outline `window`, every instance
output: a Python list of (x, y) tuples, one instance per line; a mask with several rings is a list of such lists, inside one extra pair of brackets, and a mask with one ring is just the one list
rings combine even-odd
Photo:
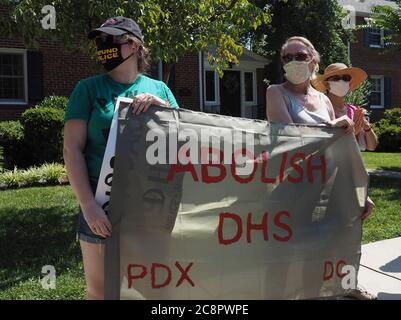
[(382, 48), (384, 44), (384, 29), (375, 27), (371, 27), (370, 29), (369, 27), (369, 46), (375, 48)]
[(216, 78), (215, 71), (207, 70), (205, 72), (205, 102), (208, 103), (216, 103)]
[(27, 78), (26, 73), (26, 56), (24, 52), (13, 52), (10, 50), (0, 49), (0, 103), (25, 103), (27, 99), (27, 95), (26, 82)]
[(244, 72), (244, 79), (245, 97), (245, 102), (254, 102), (254, 74), (251, 72)]
[(384, 76), (370, 76), (370, 80), (372, 87), (370, 99), (370, 107), (373, 108), (383, 108), (384, 106)]

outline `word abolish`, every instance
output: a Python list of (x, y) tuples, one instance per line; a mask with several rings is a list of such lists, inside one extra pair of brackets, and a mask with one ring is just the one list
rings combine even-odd
[[(226, 245), (230, 245), (239, 241), (244, 237), (246, 237), (247, 244), (252, 242), (252, 233), (260, 232), (263, 233), (263, 237), (264, 241), (269, 241), (270, 225), (273, 224), (276, 229), (280, 229), (280, 231), (284, 231), (284, 235), (277, 232), (273, 232), (273, 237), (276, 241), (285, 242), (289, 241), (292, 236), (292, 229), (288, 223), (283, 222), (283, 219), (290, 219), (291, 215), (286, 211), (281, 211), (272, 216), (267, 212), (264, 213), (260, 222), (255, 222), (252, 213), (248, 213), (245, 221), (244, 222), (240, 215), (232, 213), (224, 212), (219, 214), (218, 237), (219, 244)], [(269, 216), (272, 221), (269, 223)]]
[[(326, 162), (324, 156), (305, 155), (304, 153), (300, 152), (295, 153), (289, 158), (288, 152), (285, 152), (280, 155), (280, 163), (279, 172), (268, 172), (268, 159), (266, 150), (261, 153), (260, 157), (256, 158), (251, 152), (246, 149), (236, 150), (232, 155), (232, 160), (228, 171), (225, 164), (221, 162), (217, 164), (209, 163), (203, 163), (200, 165), (201, 169), (201, 174), (199, 178), (196, 172), (195, 167), (192, 163), (184, 164), (179, 163), (171, 165), (168, 175), (168, 181), (172, 181), (177, 173), (190, 173), (194, 181), (197, 182), (201, 179), (202, 183), (218, 183), (224, 180), (230, 173), (236, 182), (243, 184), (252, 182), (255, 179), (259, 179), (262, 183), (271, 184), (283, 183), (285, 181), (296, 184), (302, 182), (305, 178), (312, 185), (315, 181), (315, 171), (319, 177), (322, 184), (326, 181)], [(222, 151), (212, 148), (204, 148), (201, 153), (211, 155), (219, 155), (221, 161), (223, 157)], [(213, 167), (215, 172), (219, 172), (213, 175), (208, 171)], [(306, 162), (306, 170), (301, 166), (301, 162)], [(246, 177), (244, 173), (248, 173)]]

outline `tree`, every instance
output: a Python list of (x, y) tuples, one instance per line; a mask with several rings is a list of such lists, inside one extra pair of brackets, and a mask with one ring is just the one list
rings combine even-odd
[(1, 4), (10, 10), (10, 16), (3, 16), (0, 22), (0, 30), (5, 30), (8, 35), (20, 36), (27, 45), (35, 45), (41, 37), (48, 37), (61, 40), (67, 49), (78, 49), (87, 53), (93, 53), (93, 46), (86, 39), (85, 35), (93, 28), (99, 25), (109, 17), (121, 15), (133, 18), (139, 25), (143, 31), (146, 44), (150, 49), (154, 60), (163, 62), (164, 76), (163, 80), (167, 83), (171, 66), (187, 53), (201, 51), (208, 52), (209, 62), (217, 67), (218, 72), (222, 75), (222, 68), (226, 67), (231, 63), (238, 63), (238, 57), (242, 54), (244, 42), (244, 35), (250, 30), (255, 29), (263, 22), (268, 22), (268, 16), (265, 11), (246, 0), (146, 0), (133, 1), (121, 0), (51, 0), (56, 12), (56, 30), (43, 30), (40, 20), (46, 15), (41, 12), (44, 5), (49, 4), (49, 0), (28, 0), (12, 1), (0, 0)]
[(373, 13), (370, 20), (370, 24), (367, 25), (367, 27), (371, 25), (379, 27), (384, 29), (388, 31), (385, 38), (386, 44), (401, 49), (401, 43), (399, 39), (401, 36), (401, 0), (394, 0), (393, 2), (397, 5), (394, 7), (387, 5), (379, 5), (372, 8)]
[(352, 40), (352, 34), (349, 30), (345, 30), (342, 25), (342, 20), (345, 14), (341, 6), (339, 6), (336, 0), (255, 0), (254, 3), (261, 8), (267, 7), (269, 15), (271, 15), (271, 22), (258, 28), (254, 34), (252, 44), (252, 50), (267, 57), (272, 61), (269, 67), (269, 82), (274, 83), (281, 83), (283, 80), (283, 74), (281, 65), (280, 52), (283, 44), (290, 36), (303, 36), (309, 39), (313, 43), (317, 50), (321, 55), (322, 61), (320, 65), (320, 70), (323, 70), (328, 65), (335, 62), (341, 62), (349, 64), (349, 60), (347, 46), (348, 41)]

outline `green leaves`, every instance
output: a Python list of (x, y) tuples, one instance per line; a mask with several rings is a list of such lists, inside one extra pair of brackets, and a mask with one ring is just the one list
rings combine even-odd
[[(9, 35), (13, 37), (17, 33), (29, 47), (36, 43), (41, 37), (61, 40), (67, 49), (78, 49), (89, 54), (91, 49), (85, 35), (93, 28), (99, 25), (107, 18), (118, 15), (123, 15), (134, 19), (143, 30), (146, 45), (150, 48), (153, 60), (161, 60), (167, 63), (175, 63), (188, 52), (205, 51), (211, 55), (210, 62), (217, 66), (221, 74), (221, 68), (230, 62), (237, 63), (238, 57), (242, 52), (243, 40), (249, 31), (257, 29), (261, 24), (270, 21), (266, 10), (259, 8), (247, 0), (178, 0), (174, 1), (166, 0), (142, 0), (138, 1), (112, 0), (105, 1), (99, 0), (80, 1), (76, 0), (52, 0), (56, 10), (57, 26), (56, 30), (45, 30), (41, 28), (40, 20), (43, 16), (41, 9), (48, 1), (21, 0), (17, 3), (8, 3), (12, 19), (5, 19), (4, 14), (1, 18), (0, 23), (9, 26)], [(214, 47), (219, 47), (217, 51), (209, 51)]]
[(384, 28), (388, 33), (384, 39), (387, 47), (388, 44), (394, 47), (401, 49), (401, 43), (399, 39), (401, 35), (401, 0), (396, 0), (394, 1), (398, 6), (395, 8), (391, 6), (387, 5), (374, 6), (372, 10), (373, 14), (369, 23), (370, 24), (377, 27)]

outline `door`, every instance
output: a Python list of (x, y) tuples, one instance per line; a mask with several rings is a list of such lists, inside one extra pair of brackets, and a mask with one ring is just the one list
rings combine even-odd
[(224, 71), (224, 75), (222, 79), (220, 79), (220, 114), (230, 116), (241, 117), (241, 102), (240, 71)]

